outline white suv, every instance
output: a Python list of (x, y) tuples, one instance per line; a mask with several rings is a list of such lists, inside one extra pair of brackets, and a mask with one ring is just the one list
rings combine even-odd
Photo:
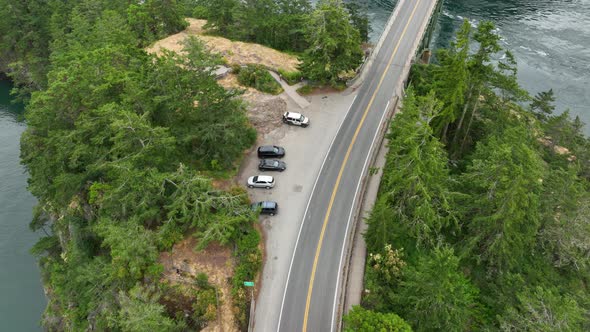
[(274, 178), (271, 176), (261, 175), (257, 175), (259, 176), (253, 176), (249, 178), (248, 177), (247, 183), (249, 188), (262, 188), (271, 189), (275, 184)]
[(286, 123), (303, 127), (307, 127), (309, 124), (309, 118), (308, 118), (303, 115), (299, 113), (291, 112), (285, 112), (283, 115), (283, 122)]

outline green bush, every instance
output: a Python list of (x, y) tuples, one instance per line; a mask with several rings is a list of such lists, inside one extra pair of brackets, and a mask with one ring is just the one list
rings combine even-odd
[(217, 298), (215, 289), (211, 288), (212, 289), (199, 290), (195, 300), (192, 304), (193, 313), (192, 317), (195, 322), (200, 322), (199, 326), (205, 322), (215, 320), (217, 317)]
[(410, 325), (395, 313), (383, 313), (367, 310), (359, 306), (354, 306), (350, 312), (344, 316), (344, 332), (351, 332), (387, 331), (396, 332), (411, 332), (412, 330)]
[(247, 86), (252, 87), (262, 92), (273, 94), (280, 94), (283, 90), (278, 82), (275, 80), (264, 66), (256, 65), (248, 65), (239, 69), (238, 76), (238, 80), (240, 84)]
[(202, 5), (198, 5), (193, 9), (192, 14), (193, 17), (199, 19), (207, 19), (207, 18), (209, 15), (208, 8)]
[(308, 95), (313, 91), (314, 87), (311, 85), (306, 84), (297, 89), (297, 92), (302, 95)]
[(277, 70), (282, 77), (289, 85), (293, 85), (297, 83), (301, 82), (302, 78), (303, 78), (302, 73), (298, 71), (290, 72), (281, 69)]
[(237, 257), (237, 265), (234, 273), (232, 285), (232, 294), (237, 312), (235, 317), (239, 327), (243, 329), (248, 327), (249, 293), (243, 284), (244, 281), (251, 281), (255, 279), (259, 271), (262, 264), (262, 254), (258, 247), (260, 240), (260, 236), (257, 230), (252, 227), (243, 232), (237, 241), (237, 247), (235, 252)]
[(206, 289), (211, 288), (211, 285), (209, 283), (207, 274), (203, 273), (198, 273), (195, 279), (195, 283), (198, 287), (202, 289)]

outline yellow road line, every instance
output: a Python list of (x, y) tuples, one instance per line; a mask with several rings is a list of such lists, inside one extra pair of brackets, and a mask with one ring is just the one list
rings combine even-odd
[(419, 4), (422, 0), (418, 0), (413, 10), (407, 23), (404, 28), (400, 37), (389, 60), (386, 68), (381, 77), (377, 87), (370, 100), (366, 108), (359, 124), (356, 129), (351, 142), (348, 148), (344, 159), (338, 174), (334, 188), (332, 192), (328, 207), (323, 223), (318, 244), (316, 251), (310, 278), (303, 323), (302, 332), (306, 332), (311, 298), (313, 290), (313, 285), (318, 262), (326, 229), (331, 211), (343, 172), (346, 165), (352, 149), (362, 126), (380, 88), (389, 69), (398, 50), (402, 40), (413, 18)]

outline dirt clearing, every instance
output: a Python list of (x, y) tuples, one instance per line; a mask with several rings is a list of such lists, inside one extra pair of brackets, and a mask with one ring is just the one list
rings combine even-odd
[[(164, 279), (172, 284), (178, 283), (185, 284), (192, 284), (199, 273), (205, 273), (208, 277), (210, 283), (219, 290), (219, 312), (221, 327), (218, 321), (211, 321), (203, 331), (208, 331), (215, 332), (219, 331), (228, 332), (239, 331), (234, 320), (232, 299), (230, 294), (231, 288), (230, 281), (233, 275), (233, 266), (234, 264), (230, 249), (213, 243), (205, 249), (201, 251), (196, 251), (197, 240), (191, 236), (173, 246), (172, 252), (165, 252), (160, 255), (160, 262), (164, 268)], [(178, 268), (180, 273), (176, 273)]]
[(191, 18), (186, 18), (189, 25), (184, 31), (168, 37), (157, 42), (146, 50), (150, 53), (160, 54), (162, 48), (177, 52), (182, 50), (182, 42), (189, 36), (195, 36), (202, 40), (206, 46), (211, 52), (220, 54), (231, 64), (243, 65), (250, 64), (258, 64), (263, 65), (275, 71), (281, 69), (290, 72), (297, 71), (297, 67), (299, 60), (295, 56), (283, 53), (278, 51), (258, 44), (233, 41), (222, 37), (206, 35), (203, 27), (207, 21)]

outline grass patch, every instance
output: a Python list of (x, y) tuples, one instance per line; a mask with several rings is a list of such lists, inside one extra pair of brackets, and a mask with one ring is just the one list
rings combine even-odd
[(300, 82), (301, 81), (303, 77), (301, 72), (297, 71), (291, 72), (283, 70), (284, 69), (279, 69), (278, 72), (282, 77), (289, 85), (293, 85)]
[(341, 92), (347, 89), (347, 86), (345, 82), (338, 81), (337, 83), (333, 84), (332, 85), (333, 88)]
[(264, 66), (258, 65), (254, 65), (250, 64), (244, 67), (241, 67), (237, 73), (238, 77), (238, 81), (241, 85), (252, 87), (262, 92), (269, 93), (275, 95), (279, 94), (283, 92), (283, 90), (279, 83), (275, 80)]
[(312, 93), (315, 87), (311, 85), (307, 84), (306, 84), (297, 89), (297, 92), (301, 95), (308, 95)]

